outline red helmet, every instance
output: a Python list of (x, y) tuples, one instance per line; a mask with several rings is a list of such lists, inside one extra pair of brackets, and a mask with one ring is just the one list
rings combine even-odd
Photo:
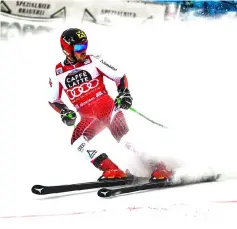
[(68, 56), (74, 57), (74, 45), (82, 43), (86, 43), (87, 41), (87, 36), (84, 31), (81, 30), (77, 28), (72, 28), (65, 30), (62, 34), (60, 40), (61, 46), (64, 53)]

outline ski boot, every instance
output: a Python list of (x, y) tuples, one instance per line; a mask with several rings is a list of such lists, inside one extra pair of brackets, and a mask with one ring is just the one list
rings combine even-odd
[(172, 171), (167, 169), (165, 164), (163, 162), (159, 162), (153, 171), (151, 175), (150, 182), (162, 182), (167, 181), (167, 182), (171, 180), (173, 176), (173, 172)]
[(98, 181), (114, 179), (117, 180), (123, 179), (127, 179), (128, 175), (120, 169), (119, 168), (118, 166), (111, 161), (105, 153), (103, 153), (93, 160), (92, 162), (96, 168), (97, 168), (103, 171), (103, 173), (101, 177), (99, 177)]

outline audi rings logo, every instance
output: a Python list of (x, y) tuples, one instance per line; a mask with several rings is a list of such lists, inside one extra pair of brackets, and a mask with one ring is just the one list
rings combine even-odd
[(71, 89), (69, 89), (67, 90), (67, 94), (70, 100), (72, 100), (76, 98), (85, 93), (86, 93), (92, 89), (97, 87), (99, 84), (99, 80), (97, 79), (93, 79), (93, 80), (86, 82), (82, 84), (78, 85)]

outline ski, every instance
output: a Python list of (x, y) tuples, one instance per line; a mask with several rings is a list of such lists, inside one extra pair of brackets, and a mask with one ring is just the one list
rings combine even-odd
[(52, 186), (34, 185), (31, 190), (34, 194), (40, 195), (44, 195), (51, 194), (68, 192), (75, 191), (86, 190), (99, 188), (116, 186), (132, 184), (137, 184), (143, 181), (148, 180), (148, 178), (132, 176), (127, 177), (129, 178), (123, 179), (115, 179), (111, 180), (111, 179), (104, 180), (100, 180), (93, 182), (88, 182), (73, 184), (64, 185)]
[(188, 182), (183, 180), (183, 181), (176, 182), (171, 180), (153, 180), (147, 183), (133, 185), (124, 187), (120, 187), (112, 189), (106, 188), (102, 188), (98, 190), (97, 194), (99, 197), (106, 198), (113, 197), (125, 194), (132, 193), (140, 191), (155, 189), (158, 189), (171, 187), (175, 187), (187, 185), (202, 183), (207, 182), (213, 182), (219, 179), (220, 175), (220, 174), (216, 175), (203, 177), (201, 179), (193, 181)]

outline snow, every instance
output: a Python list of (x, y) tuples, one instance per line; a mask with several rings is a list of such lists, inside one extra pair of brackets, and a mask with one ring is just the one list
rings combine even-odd
[[(13, 40), (7, 43), (1, 43), (1, 69), (0, 164), (0, 228), (81, 228), (142, 228), (146, 227), (185, 228), (236, 228), (237, 196), (236, 142), (237, 118), (236, 100), (237, 96), (236, 83), (236, 31), (233, 22), (221, 21), (220, 22), (162, 23), (145, 25), (131, 29), (125, 26), (113, 28), (109, 28), (88, 24), (80, 25), (87, 31), (90, 41), (89, 51), (103, 51), (126, 70), (128, 77), (135, 108), (151, 118), (166, 125), (168, 129), (157, 127), (130, 111), (124, 111), (131, 130), (130, 139), (139, 150), (146, 153), (146, 157), (156, 157), (161, 158), (171, 164), (175, 163), (197, 167), (200, 171), (208, 165), (223, 174), (221, 182), (146, 192), (104, 200), (98, 197), (95, 190), (39, 197), (31, 193), (31, 187), (35, 184), (51, 185), (66, 184), (95, 180), (101, 174), (91, 165), (86, 163), (70, 145), (71, 128), (64, 125), (57, 114), (48, 106), (47, 100), (48, 78), (54, 74), (54, 67), (63, 57), (59, 44), (59, 35), (63, 28), (49, 35)], [(102, 148), (123, 168), (129, 167), (135, 174), (142, 174), (146, 172), (140, 165), (139, 160), (121, 145), (117, 144), (107, 130), (94, 140)], [(112, 96), (116, 97), (116, 86), (107, 79), (106, 84)], [(64, 29), (69, 25), (63, 25)]]

